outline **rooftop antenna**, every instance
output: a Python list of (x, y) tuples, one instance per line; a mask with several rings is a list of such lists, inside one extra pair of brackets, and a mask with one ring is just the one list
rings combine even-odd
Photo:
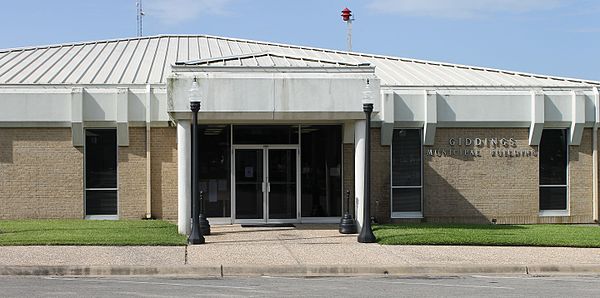
[(354, 20), (351, 10), (346, 7), (342, 10), (342, 14), (341, 15), (343, 19), (343, 21), (347, 23), (347, 49), (350, 53), (352, 50), (352, 23)]
[(137, 14), (137, 36), (140, 37), (143, 35), (143, 18), (144, 14), (142, 6), (142, 0), (136, 0), (136, 5), (137, 11), (136, 16)]

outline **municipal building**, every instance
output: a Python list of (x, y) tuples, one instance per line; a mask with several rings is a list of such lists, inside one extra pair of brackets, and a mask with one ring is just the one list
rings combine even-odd
[[(0, 219), (51, 218), (122, 219), (160, 218), (178, 223), (181, 234), (189, 230), (191, 214), (191, 184), (196, 184), (203, 193), (205, 212), (212, 224), (263, 223), (337, 223), (346, 209), (362, 220), (364, 193), (366, 120), (361, 101), (368, 79), (374, 96), (374, 109), (370, 125), (371, 215), (378, 223), (419, 222), (524, 224), (535, 223), (593, 223), (598, 221), (598, 126), (600, 122), (599, 82), (403, 58), (204, 35), (163, 35), (155, 36), (62, 44), (0, 50)], [(189, 91), (195, 79), (203, 95), (198, 120), (199, 151), (193, 156)], [(199, 176), (192, 179), (191, 166), (194, 159), (199, 160)]]

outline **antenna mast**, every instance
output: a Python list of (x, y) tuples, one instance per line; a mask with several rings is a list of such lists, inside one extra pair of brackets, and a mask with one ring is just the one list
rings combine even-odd
[(343, 21), (347, 23), (347, 50), (351, 52), (352, 50), (352, 23), (354, 19), (351, 10), (346, 7), (342, 10), (342, 14), (341, 15), (343, 19)]
[(144, 14), (142, 6), (142, 0), (136, 0), (137, 16), (137, 36), (140, 37), (143, 35), (143, 18)]

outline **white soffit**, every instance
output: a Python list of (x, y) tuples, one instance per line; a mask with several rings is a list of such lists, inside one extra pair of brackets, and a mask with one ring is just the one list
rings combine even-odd
[(358, 53), (221, 37), (205, 35), (161, 35), (154, 36), (30, 47), (0, 50), (0, 84), (83, 84), (164, 84), (171, 71), (171, 66), (178, 62), (194, 61), (208, 65), (236, 66), (236, 64), (260, 67), (279, 67), (302, 66), (308, 67), (347, 66), (356, 66), (368, 63), (375, 67), (375, 73), (381, 80), (382, 86), (417, 87), (553, 87), (571, 88), (600, 86), (600, 82), (547, 76), (445, 63)]

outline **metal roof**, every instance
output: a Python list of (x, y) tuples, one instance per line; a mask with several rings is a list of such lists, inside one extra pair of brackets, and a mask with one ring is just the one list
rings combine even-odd
[(600, 82), (531, 74), (486, 68), (394, 57), (264, 42), (204, 35), (160, 35), (144, 37), (108, 40), (0, 50), (0, 84), (163, 84), (171, 71), (171, 66), (177, 62), (195, 62), (207, 65), (228, 65), (234, 63), (263, 67), (287, 67), (299, 64), (304, 67), (341, 66), (355, 66), (370, 63), (384, 86), (413, 86), (434, 87), (438, 86), (459, 87), (579, 87), (600, 86)]
[(175, 65), (208, 66), (225, 66), (248, 67), (255, 67), (259, 66), (264, 67), (350, 67), (369, 66), (369, 62), (359, 63), (350, 63), (318, 58), (310, 58), (298, 56), (287, 55), (271, 52), (263, 52), (261, 53), (255, 53), (203, 59), (182, 62), (180, 61), (176, 62)]

